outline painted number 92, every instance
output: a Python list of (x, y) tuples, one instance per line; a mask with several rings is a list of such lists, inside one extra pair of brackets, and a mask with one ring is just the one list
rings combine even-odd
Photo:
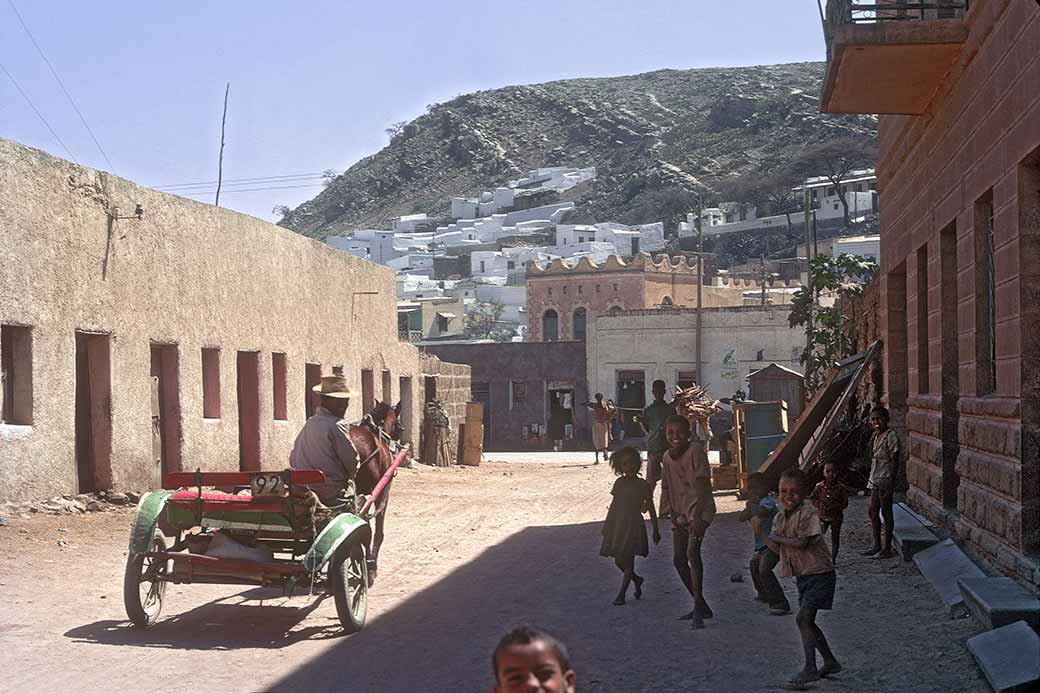
[(256, 474), (251, 477), (251, 491), (253, 496), (272, 495), (281, 495), (285, 489), (282, 481), (281, 474)]

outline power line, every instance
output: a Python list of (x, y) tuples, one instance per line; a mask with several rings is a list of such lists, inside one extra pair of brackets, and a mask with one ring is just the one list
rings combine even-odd
[[(312, 184), (288, 186), (267, 187), (225, 190), (222, 190), (223, 193), (246, 192), (251, 192), (271, 190), (277, 190), (319, 187), (324, 185), (320, 183)], [(208, 195), (213, 194), (216, 190), (203, 190), (201, 191), (172, 191), (171, 194), (175, 194), (183, 196), (191, 196)]]
[(46, 119), (11, 74), (1, 62), (0, 68), (5, 74), (29, 105), (30, 107), (44, 124), (52, 135), (63, 148), (74, 163), (80, 164), (68, 147), (55, 131)]
[(21, 25), (44, 61), (75, 111), (84, 127), (99, 150), (113, 173), (115, 173), (115, 168), (110, 159), (91, 129), (82, 113), (76, 104), (73, 98), (63, 83), (58, 74), (31, 32), (15, 5), (13, 0), (7, 0), (18, 19)]
[[(317, 173), (310, 174), (291, 174), (287, 175), (236, 179), (228, 179), (223, 181), (223, 184), (243, 184), (267, 182), (290, 182), (296, 179), (311, 179), (324, 178), (323, 174)], [(205, 186), (212, 187), (218, 182), (214, 180), (194, 183), (187, 183), (156, 186), (156, 189), (163, 190), (178, 188), (196, 187)]]

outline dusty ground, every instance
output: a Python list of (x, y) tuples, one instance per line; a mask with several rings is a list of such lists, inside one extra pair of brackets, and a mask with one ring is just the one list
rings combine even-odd
[[(532, 465), (515, 458), (474, 468), (405, 470), (395, 483), (379, 581), (370, 594), (369, 625), (357, 636), (340, 637), (331, 599), (318, 604), (303, 596), (287, 601), (271, 591), (214, 586), (170, 586), (161, 622), (146, 632), (128, 628), (122, 604), (121, 582), (131, 510), (82, 516), (15, 518), (0, 530), (0, 651), (4, 652), (0, 689), (222, 691), (475, 691), (491, 689), (489, 654), (498, 636), (510, 625), (531, 621), (555, 632), (570, 646), (581, 691), (771, 690), (801, 664), (794, 617), (772, 617), (754, 600), (745, 568), (750, 531), (735, 520), (736, 499), (719, 498), (719, 515), (706, 540), (708, 597), (717, 614), (704, 631), (692, 632), (674, 618), (689, 605), (670, 564), (670, 531), (638, 569), (647, 577), (645, 599), (616, 608), (610, 604), (619, 578), (610, 561), (597, 557), (600, 524), (607, 506), (612, 478), (606, 466), (582, 467), (580, 457), (548, 457)], [(976, 629), (971, 621), (945, 619), (937, 596), (909, 564), (865, 560), (854, 554), (867, 544), (860, 526), (866, 504), (857, 498), (848, 513), (835, 610), (819, 620), (847, 671), (816, 688), (820, 691), (988, 691), (963, 643)], [(731, 583), (729, 576), (742, 571), (746, 582)]]

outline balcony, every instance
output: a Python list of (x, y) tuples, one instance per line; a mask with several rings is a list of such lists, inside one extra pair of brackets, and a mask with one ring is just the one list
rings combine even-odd
[(922, 114), (958, 57), (969, 32), (963, 19), (968, 7), (968, 0), (904, 0), (900, 1), (826, 0), (826, 9), (822, 16), (828, 56), (827, 70), (821, 101), (821, 111), (831, 113)]
[(424, 340), (424, 336), (421, 330), (416, 330), (400, 329), (399, 327), (399, 341), (406, 342), (413, 344), (419, 344)]

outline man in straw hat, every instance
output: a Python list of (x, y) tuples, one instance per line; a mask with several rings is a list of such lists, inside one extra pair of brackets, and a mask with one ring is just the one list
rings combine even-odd
[(358, 454), (349, 436), (349, 424), (343, 420), (353, 393), (343, 375), (322, 376), (321, 383), (311, 388), (320, 398), (320, 404), (301, 430), (296, 439), (290, 458), (290, 465), (293, 469), (322, 471), (326, 479), (324, 483), (309, 485), (325, 505), (340, 505), (344, 499), (355, 496), (354, 479), (358, 464)]

